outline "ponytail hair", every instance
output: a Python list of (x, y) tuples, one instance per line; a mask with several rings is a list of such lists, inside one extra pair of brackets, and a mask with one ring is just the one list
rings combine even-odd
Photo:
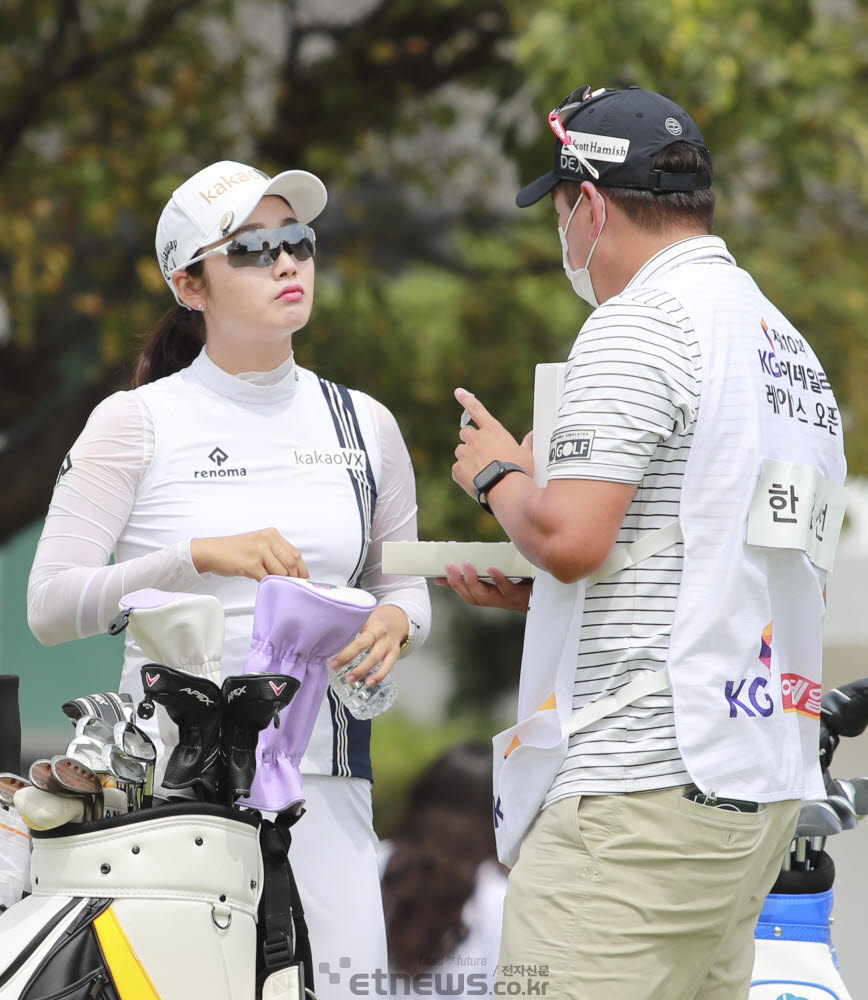
[[(205, 322), (200, 312), (194, 311), (176, 303), (161, 318), (146, 336), (144, 346), (136, 362), (133, 377), (133, 388), (155, 381), (189, 366), (200, 352), (205, 341)], [(198, 262), (187, 269), (193, 277), (201, 276), (202, 263)]]

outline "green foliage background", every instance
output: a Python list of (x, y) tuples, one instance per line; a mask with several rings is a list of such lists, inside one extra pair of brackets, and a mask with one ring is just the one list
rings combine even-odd
[[(868, 235), (868, 12), (860, 0), (728, 0), (620, 0), (616, 5), (579, 0), (361, 0), (343, 3), (207, 0), (6, 0), (0, 9), (0, 293), (9, 313), (9, 340), (0, 350), (1, 474), (9, 484), (32, 472), (33, 485), (0, 508), (2, 538), (42, 514), (58, 462), (84, 420), (73, 404), (86, 390), (105, 392), (125, 379), (142, 334), (170, 302), (152, 252), (154, 223), (171, 189), (206, 162), (235, 157), (273, 171), (293, 165), (320, 172), (330, 188), (330, 205), (317, 225), (320, 249), (314, 319), (295, 341), (300, 363), (371, 393), (394, 410), (416, 464), (421, 538), (501, 538), (500, 529), (453, 485), (450, 474), (459, 411), (451, 392), (457, 384), (472, 389), (518, 437), (530, 426), (533, 365), (564, 358), (587, 312), (563, 279), (553, 214), (547, 202), (520, 213), (511, 202), (517, 187), (549, 168), (552, 144), (545, 113), (574, 87), (642, 85), (673, 97), (694, 115), (714, 156), (718, 232), (760, 285), (812, 341), (840, 398), (851, 472), (868, 474), (868, 341), (864, 329)], [(457, 611), (450, 625), (457, 704), (486, 715), (496, 694), (516, 682), (519, 627)], [(413, 768), (451, 729), (409, 739), (395, 722), (391, 744), (380, 743), (386, 772)]]

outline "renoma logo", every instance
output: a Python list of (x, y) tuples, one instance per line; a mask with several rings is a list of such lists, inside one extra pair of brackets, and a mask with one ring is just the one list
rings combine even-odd
[(226, 478), (243, 477), (247, 476), (247, 471), (245, 467), (229, 468), (223, 468), (224, 464), (229, 458), (228, 454), (219, 446), (215, 446), (207, 457), (215, 464), (216, 468), (200, 470), (195, 470), (193, 474), (195, 478)]
[[(548, 996), (549, 975), (547, 966), (504, 966), (501, 971), (506, 978), (497, 978), (494, 982), (485, 970), (486, 960), (484, 956), (474, 955), (454, 956), (453, 963), (459, 967), (476, 967), (477, 971), (457, 971), (420, 973), (414, 976), (377, 969), (369, 972), (350, 972), (352, 962), (349, 957), (340, 957), (337, 970), (328, 962), (320, 962), (318, 966), (319, 975), (327, 978), (329, 985), (334, 986), (343, 984), (349, 996), (367, 997), (372, 996), (462, 997), (515, 996), (527, 997)], [(424, 960), (422, 964), (432, 966), (437, 962), (433, 956)]]

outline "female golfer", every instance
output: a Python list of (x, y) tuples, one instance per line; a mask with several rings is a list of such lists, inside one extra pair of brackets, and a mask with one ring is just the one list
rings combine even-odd
[[(227, 612), (223, 676), (241, 673), (251, 636), (257, 581), (273, 573), (364, 588), (379, 599), (363, 633), (335, 658), (343, 665), (368, 645), (372, 652), (355, 671), (360, 677), (379, 662), (378, 680), (388, 673), (401, 653), (422, 641), (430, 625), (430, 603), (424, 579), (384, 577), (380, 567), (383, 540), (416, 540), (415, 485), (411, 462), (396, 421), (387, 409), (363, 393), (332, 384), (294, 362), (293, 335), (307, 324), (313, 303), (315, 235), (309, 224), (326, 206), (324, 183), (308, 172), (293, 169), (271, 178), (251, 166), (223, 160), (198, 172), (174, 192), (157, 223), (156, 248), (160, 268), (177, 302), (153, 330), (138, 360), (133, 390), (114, 394), (98, 405), (62, 465), (28, 585), (28, 622), (40, 642), (53, 644), (102, 632), (117, 612), (122, 595), (143, 588), (217, 595)], [(336, 975), (317, 974), (320, 1000), (346, 995), (338, 977), (388, 969), (371, 806), (370, 722), (358, 722), (328, 693), (302, 764), (308, 813), (293, 829), (293, 865), (305, 909), (316, 967), (327, 962)], [(128, 637), (120, 688), (141, 699), (140, 668), (145, 658)]]

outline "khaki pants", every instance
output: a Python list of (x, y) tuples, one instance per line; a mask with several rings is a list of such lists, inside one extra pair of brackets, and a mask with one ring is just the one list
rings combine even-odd
[(753, 961), (755, 924), (793, 834), (800, 803), (789, 801), (767, 804), (756, 813), (738, 813), (695, 803), (684, 797), (685, 787), (649, 792), (565, 798), (538, 815), (509, 877), (495, 996), (543, 996), (566, 1000), (743, 1000), (747, 998)]

